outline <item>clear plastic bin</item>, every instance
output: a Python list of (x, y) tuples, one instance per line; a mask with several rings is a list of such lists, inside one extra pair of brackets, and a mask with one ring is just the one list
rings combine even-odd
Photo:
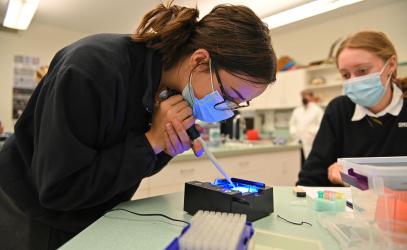
[(331, 234), (338, 242), (342, 250), (358, 250), (362, 249), (377, 250), (401, 250), (406, 248), (402, 245), (396, 245), (386, 239), (381, 231), (371, 225), (369, 222), (356, 219), (353, 213), (345, 212), (336, 214), (324, 213), (317, 213), (317, 219), (321, 226), (331, 233)]
[(384, 237), (396, 246), (389, 249), (397, 249), (402, 246), (407, 248), (407, 157), (402, 157), (381, 157), (359, 158), (342, 158), (337, 160), (343, 167), (341, 175), (344, 182), (351, 185), (352, 192), (353, 208), (356, 219), (366, 221), (373, 227), (379, 230)]

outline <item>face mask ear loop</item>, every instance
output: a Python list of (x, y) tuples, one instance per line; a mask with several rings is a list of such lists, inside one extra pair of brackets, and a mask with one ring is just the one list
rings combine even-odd
[[(384, 87), (385, 90), (387, 90), (388, 86), (389, 85), (392, 74), (392, 72), (388, 77), (387, 81)], [(383, 70), (381, 70), (379, 75), (381, 75), (388, 64), (390, 59), (388, 60), (387, 60), (382, 69)]]
[(189, 78), (189, 83), (188, 83), (190, 87), (189, 87), (188, 91), (192, 101), (193, 101), (194, 104), (195, 102), (195, 97), (193, 92), (192, 79), (192, 71)]
[(391, 80), (392, 72), (388, 77), (388, 78), (387, 82), (385, 86), (385, 89), (386, 91), (391, 82)]
[(380, 76), (381, 75), (388, 64), (389, 60), (387, 60), (380, 72)]
[(211, 82), (212, 92), (215, 92), (214, 88), (213, 77), (212, 72), (211, 59), (209, 59), (209, 69)]

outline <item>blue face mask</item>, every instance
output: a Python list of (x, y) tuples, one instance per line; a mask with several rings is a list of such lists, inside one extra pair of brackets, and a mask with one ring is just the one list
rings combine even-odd
[[(193, 110), (193, 116), (198, 119), (205, 122), (216, 122), (225, 120), (233, 116), (234, 112), (230, 110), (219, 110), (214, 108), (216, 105), (224, 101), (223, 97), (219, 93), (218, 91), (214, 90), (214, 86), (212, 76), (211, 63), (209, 63), (210, 74), (211, 80), (212, 92), (208, 94), (201, 99), (195, 97), (191, 81), (192, 77), (192, 72), (189, 78), (189, 81), (183, 90), (182, 93), (183, 98), (189, 103)], [(217, 106), (220, 109), (221, 109), (224, 104), (226, 108), (226, 102)]]
[(380, 78), (384, 69), (387, 65), (387, 61), (381, 71), (371, 74), (363, 76), (357, 77), (344, 81), (344, 93), (355, 103), (367, 107), (371, 107), (379, 103), (385, 94), (385, 93), (390, 81), (390, 75), (384, 87), (382, 83)]

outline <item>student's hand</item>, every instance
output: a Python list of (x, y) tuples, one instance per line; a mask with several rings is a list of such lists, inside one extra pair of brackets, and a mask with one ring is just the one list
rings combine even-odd
[(335, 163), (328, 167), (328, 179), (329, 179), (331, 183), (336, 184), (342, 184), (343, 186), (343, 182), (341, 177), (340, 172), (342, 168), (342, 166), (338, 164), (340, 163), (335, 162)]
[[(182, 152), (190, 148), (191, 143), (189, 137), (185, 137), (183, 133), (184, 131), (186, 134), (186, 129), (194, 125), (195, 120), (192, 115), (192, 110), (188, 103), (183, 99), (181, 95), (175, 95), (159, 103), (154, 112), (150, 130), (145, 135), (153, 148), (155, 153), (158, 154), (164, 150), (168, 153), (172, 155), (172, 153), (179, 153), (182, 147)], [(170, 145), (166, 142), (167, 138), (171, 142), (176, 143), (170, 148), (166, 148)], [(183, 129), (172, 123), (177, 123), (173, 120), (177, 120), (182, 125)], [(168, 134), (170, 127), (172, 132), (176, 131), (178, 132)], [(178, 141), (176, 140), (175, 135), (178, 137)], [(198, 146), (195, 147), (199, 150)]]
[[(198, 140), (194, 140), (193, 142), (192, 149), (195, 155), (195, 156), (200, 157), (203, 155), (204, 151), (203, 147), (199, 141)], [(194, 125), (196, 129), (200, 134), (204, 133), (205, 129), (199, 125), (198, 124), (194, 124)]]
[(177, 119), (173, 119), (170, 123), (166, 124), (166, 131), (164, 139), (165, 139), (165, 147), (164, 152), (172, 156), (180, 154), (191, 148), (191, 146), (196, 156), (201, 156), (203, 152), (201, 144), (196, 139), (191, 145), (191, 140), (187, 134), (185, 127)]

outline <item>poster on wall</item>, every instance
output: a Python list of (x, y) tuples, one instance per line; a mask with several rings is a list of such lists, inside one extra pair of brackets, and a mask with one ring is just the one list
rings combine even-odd
[(13, 119), (18, 119), (22, 113), (28, 102), (28, 101), (36, 86), (36, 80), (35, 75), (40, 63), (39, 57), (30, 56), (16, 55), (14, 58), (14, 71), (13, 94)]

